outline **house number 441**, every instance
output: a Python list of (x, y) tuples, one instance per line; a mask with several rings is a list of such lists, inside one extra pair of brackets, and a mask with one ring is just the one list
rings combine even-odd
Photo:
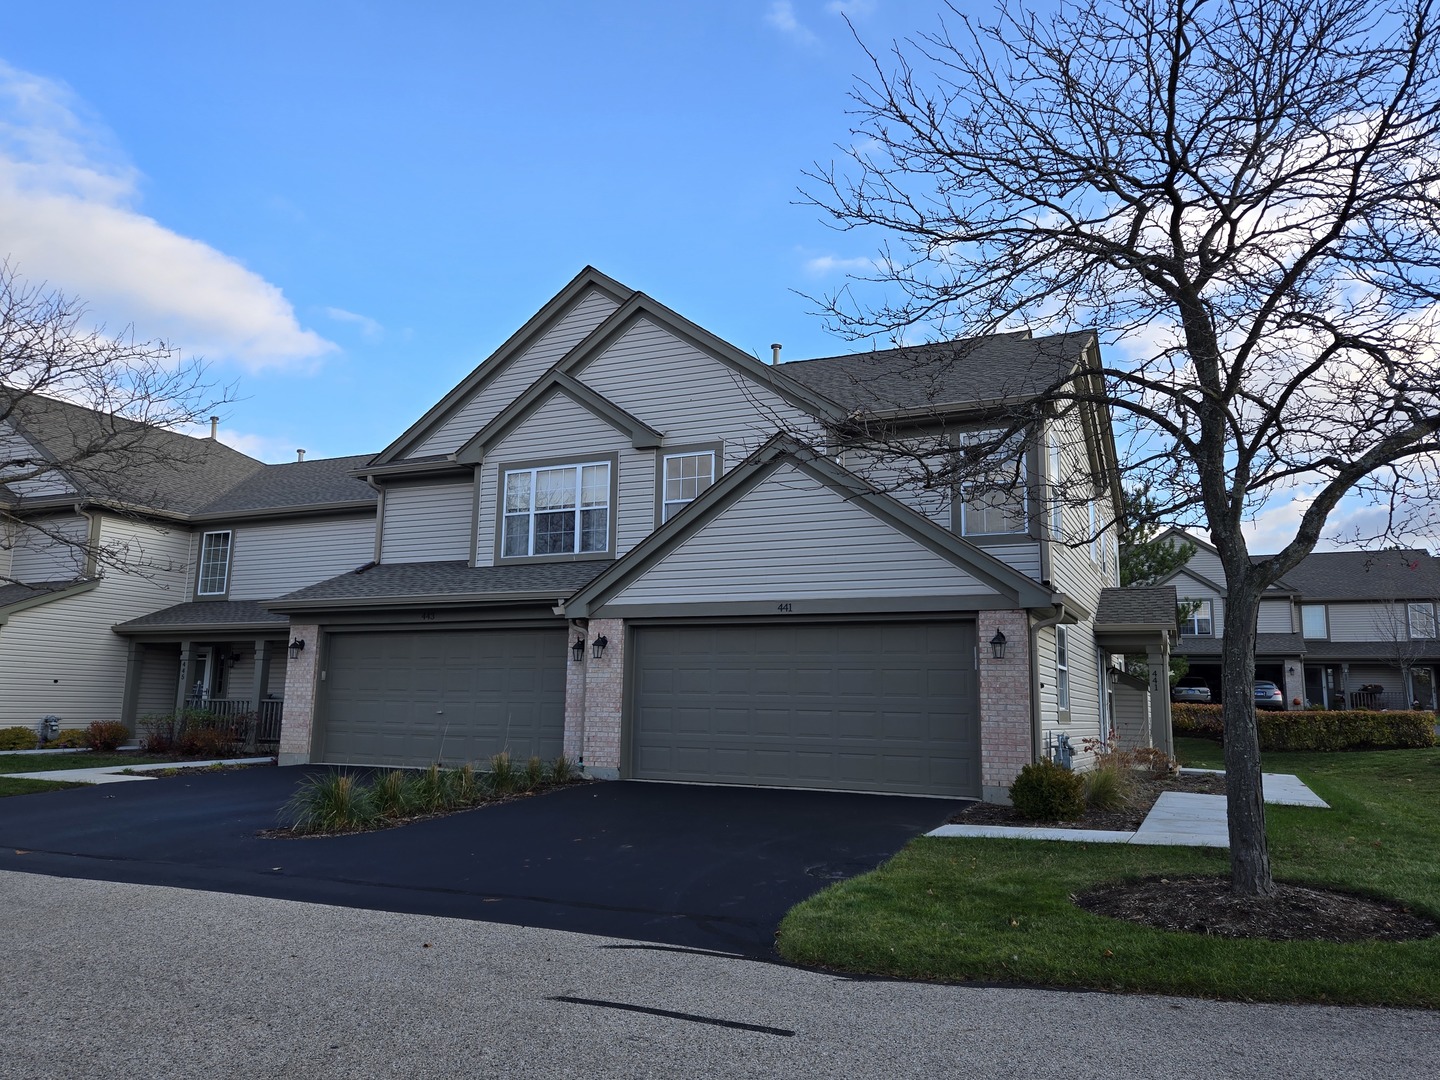
[(781, 612), (788, 613), (793, 611), (793, 607), (791, 603), (787, 602), (777, 604), (776, 611)]

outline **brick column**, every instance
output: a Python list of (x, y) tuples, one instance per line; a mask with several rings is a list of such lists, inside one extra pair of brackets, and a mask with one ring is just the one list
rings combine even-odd
[[(985, 611), (978, 619), (979, 684), (982, 794), (987, 801), (1009, 804), (1008, 787), (1020, 770), (1032, 761), (1031, 668), (1029, 622), (1026, 611)], [(1004, 659), (994, 660), (990, 643), (998, 628), (1007, 639)]]
[[(567, 673), (565, 695), (563, 754), (573, 762), (579, 762), (584, 748), (583, 744), (585, 719), (585, 685), (586, 661), (589, 656), (587, 630), (572, 625), (567, 638), (565, 658)], [(578, 637), (586, 645), (581, 661), (575, 661), (570, 647)]]
[(320, 631), (316, 624), (299, 624), (290, 626), (291, 639), (302, 639), (306, 646), (287, 666), (278, 760), (279, 765), (303, 764), (310, 761), (315, 707), (318, 689)]
[[(624, 688), (625, 633), (623, 619), (594, 619), (589, 622), (586, 655), (583, 663), (584, 739), (583, 752), (586, 775), (602, 779), (618, 779), (620, 766), (622, 709)], [(603, 658), (595, 659), (591, 654), (591, 644), (601, 636), (608, 640)]]

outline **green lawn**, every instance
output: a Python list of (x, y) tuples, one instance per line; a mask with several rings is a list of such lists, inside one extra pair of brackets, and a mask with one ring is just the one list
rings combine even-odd
[(24, 795), (56, 790), (84, 785), (74, 782), (56, 782), (28, 779), (18, 779), (7, 776), (0, 775), (0, 798), (11, 796)]
[[(782, 923), (778, 948), (792, 961), (846, 970), (924, 979), (979, 980), (1253, 1000), (1402, 1005), (1440, 1008), (1440, 936), (1417, 942), (1345, 944), (1222, 940), (1150, 929), (1089, 914), (1072, 905), (1069, 896), (1099, 882), (1155, 875), (1227, 874), (1229, 856), (1222, 850), (996, 840), (919, 838), (875, 872), (831, 887), (793, 909)], [(1333, 807), (1329, 810), (1271, 806), (1267, 814), (1274, 872), (1283, 880), (1388, 896), (1440, 918), (1440, 749), (1402, 751), (1265, 755), (1265, 771), (1297, 773)], [(1186, 741), (1176, 752), (1189, 763), (1205, 766), (1218, 747)]]
[(76, 753), (33, 755), (0, 753), (0, 774), (23, 773), (88, 768), (113, 767), (123, 767), (181, 760), (172, 755), (143, 754), (138, 752), (99, 752), (87, 751)]

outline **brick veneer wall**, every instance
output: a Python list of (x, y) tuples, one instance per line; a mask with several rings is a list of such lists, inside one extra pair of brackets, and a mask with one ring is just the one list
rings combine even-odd
[[(589, 659), (589, 648), (587, 630), (572, 625), (566, 641), (566, 657), (567, 671), (565, 697), (563, 754), (573, 762), (578, 762), (583, 752), (583, 742), (585, 707), (585, 685), (586, 663)], [(575, 662), (569, 648), (578, 637), (586, 643), (585, 659), (580, 662)]]
[[(623, 619), (595, 619), (590, 621), (586, 637), (587, 651), (583, 665), (583, 760), (587, 774), (605, 778), (617, 778), (619, 774), (625, 661), (625, 629)], [(608, 638), (604, 656), (597, 660), (590, 653), (590, 644), (601, 636)], [(570, 707), (567, 688), (567, 742), (570, 735), (568, 728)]]
[(295, 659), (287, 661), (285, 691), (278, 755), (279, 765), (303, 764), (310, 760), (315, 707), (318, 685), (318, 658), (320, 635), (318, 624), (295, 624), (290, 627), (291, 636), (305, 641), (305, 647)]
[[(1008, 787), (1020, 770), (1032, 761), (1031, 670), (1029, 621), (1025, 611), (985, 611), (978, 621), (979, 685), (981, 740), (981, 765), (983, 796), (988, 801), (1008, 802)], [(994, 660), (989, 642), (997, 628), (1003, 632), (1007, 642), (1005, 658)]]

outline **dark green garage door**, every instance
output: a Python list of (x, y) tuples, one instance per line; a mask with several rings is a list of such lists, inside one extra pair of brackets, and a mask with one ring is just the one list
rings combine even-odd
[(973, 623), (919, 623), (722, 625), (709, 627), (640, 627), (634, 631), (631, 773), (639, 778), (979, 797), (979, 735)]
[(481, 762), (504, 749), (520, 760), (535, 754), (550, 760), (562, 752), (567, 647), (564, 629), (393, 633), (336, 633), (327, 639), (322, 727), (316, 742), (316, 760), (339, 764), (422, 766), (435, 762)]

